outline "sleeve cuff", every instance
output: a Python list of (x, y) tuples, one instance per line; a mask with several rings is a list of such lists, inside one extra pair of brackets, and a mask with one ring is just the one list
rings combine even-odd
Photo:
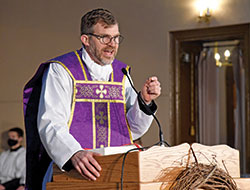
[(141, 96), (141, 92), (139, 92), (137, 97), (138, 99), (140, 110), (142, 110), (145, 114), (149, 115), (153, 115), (156, 111), (157, 110), (157, 106), (154, 101), (153, 99), (149, 105), (147, 105), (145, 104)]
[(68, 172), (74, 168), (73, 164), (72, 163), (71, 159), (70, 159), (63, 165), (62, 169)]

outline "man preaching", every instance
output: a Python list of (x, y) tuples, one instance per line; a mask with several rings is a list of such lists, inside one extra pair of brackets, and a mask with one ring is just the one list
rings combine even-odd
[[(134, 92), (126, 76), (122, 73), (123, 67), (129, 72), (131, 68), (115, 58), (123, 38), (120, 32), (118, 23), (110, 11), (103, 9), (94, 9), (83, 16), (81, 20), (81, 38), (82, 48), (52, 59), (42, 64), (33, 78), (27, 84), (24, 89), (24, 104), (25, 122), (27, 134), (27, 188), (39, 189), (45, 172), (51, 159), (57, 164), (60, 169), (67, 171), (74, 167), (84, 178), (91, 180), (96, 180), (100, 175), (101, 167), (93, 156), (99, 156), (101, 155), (85, 150), (104, 147), (128, 145), (133, 143), (133, 141), (141, 137), (149, 128), (152, 122), (153, 118), (143, 107), (138, 99), (140, 95), (152, 112), (155, 112), (157, 108), (153, 100), (157, 98), (160, 94), (161, 90), (160, 84), (157, 77), (151, 77), (147, 79), (139, 94)], [(40, 172), (40, 176), (34, 176), (36, 172)]]

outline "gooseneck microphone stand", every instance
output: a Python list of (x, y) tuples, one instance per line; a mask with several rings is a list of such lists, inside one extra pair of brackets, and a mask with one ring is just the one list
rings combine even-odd
[(127, 77), (131, 86), (138, 96), (138, 100), (140, 101), (143, 106), (147, 111), (150, 115), (152, 115), (155, 120), (156, 121), (159, 128), (159, 142), (156, 144), (160, 144), (160, 146), (166, 146), (163, 144), (165, 144), (170, 147), (170, 145), (165, 141), (164, 140), (162, 129), (162, 128), (159, 121), (155, 115), (145, 102), (141, 96), (140, 92), (137, 91), (132, 83), (132, 82), (129, 75), (128, 74), (126, 69), (124, 68), (122, 68), (122, 70), (123, 74)]

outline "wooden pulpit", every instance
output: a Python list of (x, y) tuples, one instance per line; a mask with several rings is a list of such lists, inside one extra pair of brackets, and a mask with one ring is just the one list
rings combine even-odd
[[(239, 189), (246, 190), (250, 187), (250, 178), (240, 178), (239, 155), (239, 151), (231, 148), (226, 145), (206, 146), (196, 143), (190, 145), (186, 143), (177, 146), (169, 147), (154, 146), (145, 151), (136, 151), (128, 153), (125, 160), (123, 178), (123, 190), (163, 190), (168, 189), (175, 179), (176, 178), (176, 174), (171, 173), (171, 169), (185, 167), (188, 162), (194, 162), (198, 160), (199, 163), (210, 164), (215, 164), (220, 168), (228, 172), (235, 181)], [(84, 179), (79, 175), (75, 169), (69, 172), (63, 172), (54, 165), (53, 178), (53, 182), (47, 183), (47, 190), (117, 190), (121, 189), (121, 179), (122, 165), (124, 154), (116, 154), (104, 156), (96, 157), (96, 159), (102, 167), (101, 176), (95, 181), (89, 181)], [(192, 146), (192, 154), (190, 151)]]

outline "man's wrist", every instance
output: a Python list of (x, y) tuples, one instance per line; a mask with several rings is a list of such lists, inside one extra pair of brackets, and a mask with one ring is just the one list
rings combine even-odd
[(140, 109), (145, 113), (145, 114), (150, 115), (154, 114), (157, 109), (157, 105), (155, 103), (153, 99), (149, 104), (144, 104), (147, 103), (142, 101), (144, 101), (141, 95), (141, 92), (139, 92), (138, 97), (138, 101)]
[(143, 100), (145, 104), (148, 105), (152, 103), (152, 101), (149, 101), (145, 100), (144, 96), (143, 96), (141, 91), (140, 90), (139, 94), (142, 100), (142, 102)]

